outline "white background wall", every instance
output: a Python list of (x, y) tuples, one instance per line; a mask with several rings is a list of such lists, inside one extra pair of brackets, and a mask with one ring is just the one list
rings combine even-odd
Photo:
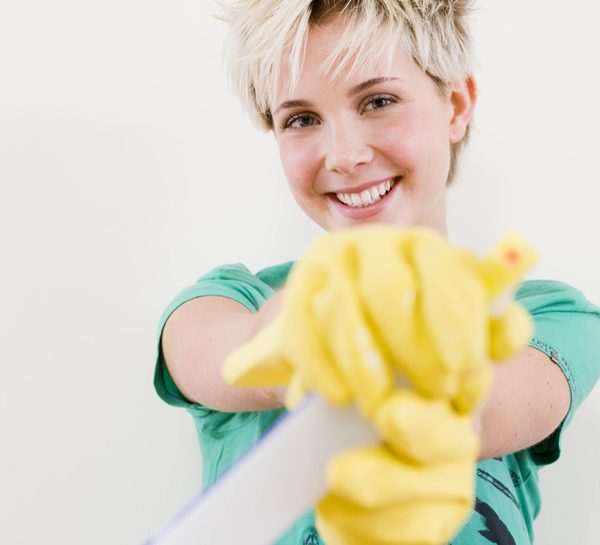
[[(156, 321), (169, 298), (209, 268), (223, 262), (244, 261), (253, 269), (298, 256), (317, 231), (296, 209), (286, 190), (272, 137), (253, 130), (225, 85), (219, 59), (224, 28), (210, 16), (217, 9), (207, 0), (53, 0), (0, 0), (0, 244), (2, 265), (0, 331), (2, 351), (0, 389), (0, 542), (13, 545), (138, 544), (197, 491), (200, 484), (199, 453), (190, 417), (161, 403), (152, 389)], [(451, 238), (479, 250), (488, 247), (509, 228), (518, 227), (539, 247), (544, 258), (535, 275), (572, 282), (600, 303), (600, 266), (596, 252), (600, 229), (598, 156), (600, 113), (597, 77), (600, 7), (592, 1), (572, 5), (556, 0), (481, 0), (476, 18), (479, 59), (480, 100), (472, 143), (464, 159), (460, 182), (450, 198)], [(596, 545), (600, 531), (600, 478), (593, 462), (600, 456), (600, 393), (598, 389), (587, 401), (568, 432), (562, 462), (542, 472), (545, 507), (538, 524), (538, 544)]]

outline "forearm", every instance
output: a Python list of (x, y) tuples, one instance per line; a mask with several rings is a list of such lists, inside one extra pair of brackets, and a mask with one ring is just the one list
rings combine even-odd
[(166, 363), (174, 381), (185, 397), (194, 402), (224, 412), (240, 412), (281, 408), (283, 393), (282, 388), (242, 388), (232, 387), (223, 380), (222, 371), (224, 362), (233, 351), (243, 345), (270, 323), (279, 311), (281, 294), (276, 293), (261, 308), (257, 313), (253, 313), (240, 304), (223, 297), (203, 297), (192, 300), (178, 308), (167, 321), (162, 337), (162, 345)]
[[(222, 379), (222, 365), (228, 355), (272, 322), (281, 310), (283, 291), (278, 291), (254, 314), (230, 301), (218, 297), (218, 311), (205, 301), (191, 302), (185, 311), (177, 313), (171, 318), (165, 331), (165, 353), (171, 352), (167, 364), (184, 395), (197, 402), (222, 411), (246, 411), (271, 409), (281, 407), (286, 387), (244, 389), (229, 386)], [(479, 459), (485, 459), (524, 449), (537, 443), (552, 433), (566, 415), (570, 399), (569, 387), (561, 370), (544, 354), (532, 348), (526, 348), (512, 360), (494, 366), (494, 381), (490, 394), (479, 412), (473, 416), (473, 424), (481, 440)], [(191, 326), (183, 327), (184, 333), (169, 340), (169, 329), (178, 329), (177, 322), (186, 321), (186, 313)], [(188, 316), (195, 312), (214, 317), (201, 325)], [(194, 311), (194, 305), (202, 305), (202, 310)], [(202, 340), (198, 341), (198, 330), (202, 330)]]
[(494, 381), (490, 393), (480, 411), (474, 418), (474, 427), (478, 428), (481, 444), (479, 460), (501, 456), (533, 446), (550, 435), (560, 424), (566, 415), (570, 404), (570, 389), (562, 370), (543, 353), (531, 347), (527, 347), (514, 358), (494, 366)]

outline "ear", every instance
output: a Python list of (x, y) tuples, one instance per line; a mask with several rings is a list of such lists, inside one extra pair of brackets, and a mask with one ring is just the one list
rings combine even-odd
[(472, 117), (477, 98), (477, 86), (473, 76), (469, 76), (463, 81), (448, 85), (449, 94), (453, 115), (450, 124), (449, 131), (450, 143), (454, 144), (460, 142), (464, 137)]

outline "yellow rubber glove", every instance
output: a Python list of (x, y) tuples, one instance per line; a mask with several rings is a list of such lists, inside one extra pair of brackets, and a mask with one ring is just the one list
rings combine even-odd
[(506, 359), (521, 349), (531, 335), (532, 325), (528, 314), (514, 303), (510, 303), (500, 312), (491, 308), (492, 302), (517, 282), (535, 259), (533, 250), (520, 238), (511, 235), (483, 261), (464, 249), (455, 247), (434, 231), (423, 228), (402, 229), (386, 226), (366, 226), (328, 234), (320, 238), (293, 269), (286, 285), (286, 295), (280, 315), (248, 343), (231, 355), (225, 363), (224, 374), (227, 381), (238, 386), (257, 387), (290, 384), (286, 404), (291, 407), (309, 390), (316, 390), (334, 404), (343, 404), (354, 400), (364, 414), (371, 418), (376, 407), (390, 395), (399, 382), (408, 383), (424, 396), (452, 399), (459, 411), (468, 412), (480, 402), (490, 383), (489, 359)]
[(290, 383), (288, 406), (301, 398), (305, 390), (314, 389), (336, 404), (354, 401), (373, 422), (386, 444), (345, 453), (331, 461), (327, 476), (330, 491), (317, 507), (317, 526), (328, 545), (443, 545), (449, 541), (471, 513), (478, 441), (471, 428), (470, 415), (487, 391), (490, 379), (490, 359), (506, 359), (518, 351), (531, 335), (531, 320), (522, 308), (508, 301), (494, 308), (490, 304), (517, 282), (534, 259), (532, 250), (519, 238), (509, 237), (484, 260), (453, 246), (431, 231), (419, 228), (401, 230), (377, 226), (326, 235), (316, 243), (291, 273), (281, 316), (227, 360), (225, 378), (235, 385), (255, 387)]
[(349, 451), (333, 459), (327, 469), (328, 494), (319, 502), (316, 509), (317, 528), (327, 545), (447, 545), (471, 515), (474, 495), (475, 462), (479, 448), (479, 442), (471, 426), (470, 416), (457, 413), (449, 401), (426, 399), (414, 392), (398, 390), (376, 411), (375, 424), (386, 441), (385, 445)]
[[(349, 452), (335, 458), (329, 465), (327, 472), (329, 492), (316, 506), (317, 529), (328, 545), (447, 545), (472, 513), (475, 481), (475, 466), (477, 440), (472, 430), (468, 432), (466, 445), (453, 437), (446, 444), (446, 429), (439, 437), (428, 433), (421, 418), (416, 418), (412, 430), (414, 434), (403, 435), (416, 450), (421, 451), (431, 446), (437, 454), (436, 461), (420, 462), (410, 461), (400, 456), (388, 446), (370, 447)], [(466, 428), (454, 420), (459, 417), (448, 412), (443, 420), (435, 423), (440, 428), (459, 429), (464, 439)], [(444, 446), (449, 446), (450, 455), (443, 454)], [(432, 458), (428, 452), (425, 458)]]

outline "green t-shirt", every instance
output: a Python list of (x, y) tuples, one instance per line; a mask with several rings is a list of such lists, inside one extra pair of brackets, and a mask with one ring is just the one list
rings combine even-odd
[[(560, 455), (562, 432), (583, 400), (592, 389), (600, 374), (600, 342), (590, 343), (591, 339), (600, 339), (600, 309), (593, 305), (577, 290), (565, 284), (552, 281), (528, 281), (520, 286), (516, 298), (532, 314), (535, 324), (535, 333), (530, 345), (548, 355), (564, 372), (571, 390), (571, 406), (563, 424), (550, 436), (540, 443), (528, 449), (498, 458), (486, 460), (477, 464), (476, 503), (472, 516), (450, 545), (527, 545), (533, 542), (533, 521), (540, 509), (538, 467), (554, 462)], [(203, 296), (222, 296), (235, 300), (253, 312), (257, 311), (273, 292), (284, 284), (293, 262), (270, 267), (254, 274), (241, 264), (218, 267), (200, 278), (195, 284), (181, 292), (166, 309), (160, 321), (158, 351), (154, 382), (158, 395), (169, 404), (185, 407), (193, 417), (200, 442), (203, 460), (203, 486), (209, 486), (259, 439), (285, 413), (284, 409), (238, 413), (225, 413), (213, 410), (187, 400), (175, 385), (166, 367), (160, 344), (160, 339), (164, 325), (173, 311), (188, 300)], [(314, 527), (314, 514), (308, 512), (276, 545), (318, 545), (322, 543)]]

